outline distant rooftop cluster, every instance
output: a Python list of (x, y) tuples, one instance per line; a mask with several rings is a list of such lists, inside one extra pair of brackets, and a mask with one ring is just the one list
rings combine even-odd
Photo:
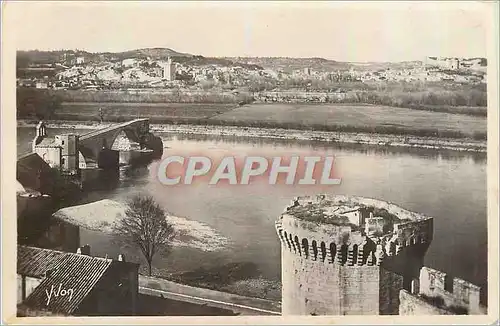
[(310, 88), (309, 82), (316, 80), (325, 82), (416, 81), (445, 81), (463, 83), (481, 83), (486, 81), (486, 59), (482, 58), (465, 59), (428, 57), (421, 61), (389, 64), (385, 63), (373, 63), (361, 64), (342, 62), (317, 58), (209, 58), (178, 53), (169, 49), (145, 49), (114, 54), (98, 54), (74, 51), (39, 52), (31, 51), (18, 53), (18, 86), (41, 88), (84, 89), (110, 89), (124, 87), (158, 88), (187, 87), (195, 89), (201, 89), (217, 87), (232, 88), (250, 87), (254, 91), (288, 89), (296, 87)]

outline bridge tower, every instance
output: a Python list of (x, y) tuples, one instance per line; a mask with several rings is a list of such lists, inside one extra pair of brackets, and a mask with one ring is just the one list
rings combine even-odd
[(318, 195), (318, 196), (297, 197), (276, 222), (276, 229), (281, 242), (282, 254), (282, 315), (373, 315), (398, 314), (400, 289), (411, 291), (418, 279), (424, 256), (431, 241), (433, 229), (432, 218), (419, 215), (389, 203), (369, 198), (341, 196)]
[(60, 167), (63, 172), (69, 174), (78, 174), (79, 168), (79, 139), (78, 135), (74, 134), (63, 134), (55, 136), (55, 141), (61, 148), (61, 156)]

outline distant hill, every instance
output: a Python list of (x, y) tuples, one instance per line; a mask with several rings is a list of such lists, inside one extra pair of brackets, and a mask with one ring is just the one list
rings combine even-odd
[(370, 62), (360, 63), (352, 62), (350, 63), (353, 69), (355, 70), (372, 71), (390, 69), (398, 70), (401, 69), (410, 69), (424, 65), (422, 61), (403, 61), (401, 62)]
[(146, 48), (114, 53), (106, 52), (91, 53), (91, 52), (80, 50), (67, 50), (45, 51), (34, 50), (26, 51), (17, 51), (17, 67), (25, 67), (31, 64), (51, 64), (77, 57), (84, 57), (86, 62), (91, 62), (114, 61), (130, 58), (145, 58), (149, 57), (153, 59), (165, 59), (168, 57), (191, 57), (194, 55), (178, 52), (169, 48)]
[(149, 58), (156, 60), (164, 60), (169, 56), (176, 62), (194, 66), (215, 65), (229, 67), (240, 66), (252, 70), (270, 69), (288, 72), (309, 68), (314, 71), (340, 71), (352, 69), (359, 70), (377, 70), (389, 68), (397, 69), (404, 67), (409, 67), (421, 64), (420, 62), (378, 63), (379, 62), (357, 63), (343, 62), (316, 57), (312, 58), (266, 57), (207, 57), (179, 52), (169, 48), (145, 48), (119, 52), (105, 52), (93, 53), (81, 50), (38, 51), (17, 51), (17, 62), (18, 74), (21, 75), (23, 70), (31, 65), (39, 65), (48, 64), (54, 67), (54, 63), (59, 63), (71, 66), (71, 60), (77, 57), (84, 57), (86, 63), (115, 62), (130, 58), (144, 59)]
[(423, 65), (422, 61), (385, 62), (346, 62), (338, 61), (322, 58), (299, 58), (277, 57), (226, 57), (225, 59), (237, 62), (251, 64), (256, 64), (264, 68), (289, 72), (296, 70), (301, 70), (307, 68), (318, 71), (339, 71), (352, 69), (356, 70), (373, 71), (385, 69), (389, 68), (394, 69), (411, 68)]
[(126, 59), (127, 58), (145, 58), (149, 57), (155, 60), (164, 59), (168, 57), (192, 57), (193, 55), (191, 54), (178, 52), (172, 49), (168, 48), (145, 48), (143, 49), (139, 49), (122, 52), (116, 53), (105, 53), (107, 54), (111, 54), (118, 57)]
[(204, 57), (204, 56), (178, 52), (169, 48), (146, 48), (120, 52), (102, 52), (94, 53), (78, 50), (67, 50), (45, 51), (34, 50), (26, 51), (17, 51), (17, 70), (29, 67), (31, 65), (53, 65), (56, 63), (63, 63), (70, 64), (71, 59), (78, 57), (84, 57), (86, 63), (97, 63), (109, 61), (114, 62), (130, 58), (144, 59), (149, 58), (156, 60), (164, 60), (171, 56), (173, 61), (190, 65), (209, 65), (232, 66), (240, 65), (249, 69), (258, 70), (263, 68), (257, 65), (249, 64), (239, 63), (223, 58)]
[[(362, 63), (337, 61), (318, 57), (308, 58), (273, 57), (207, 57), (186, 53), (179, 52), (169, 48), (155, 48), (145, 48), (113, 53), (111, 52), (104, 52), (92, 53), (87, 51), (77, 50), (37, 51), (39, 50), (25, 51), (17, 51), (17, 68), (24, 68), (34, 65), (61, 63), (69, 64), (72, 58), (80, 57), (84, 57), (86, 63), (90, 62), (97, 63), (108, 61), (114, 62), (130, 58), (161, 60), (171, 57), (173, 61), (190, 65), (199, 65), (240, 66), (250, 69), (266, 69), (279, 70), (287, 72), (309, 68), (316, 71), (334, 71), (354, 69), (357, 70), (377, 70), (390, 68), (393, 69), (410, 68), (425, 64), (421, 61), (391, 62), (372, 62)], [(482, 58), (471, 58), (462, 60), (468, 63), (468, 66), (475, 67), (487, 67), (486, 59)], [(432, 59), (438, 59), (434, 57), (428, 57)]]
[(266, 68), (288, 72), (308, 68), (319, 71), (330, 71), (347, 70), (352, 66), (347, 62), (342, 62), (321, 58), (300, 58), (278, 57), (225, 57), (225, 59), (240, 63), (249, 64), (254, 64)]
[(87, 56), (91, 55), (91, 53), (84, 51), (63, 50), (49, 51), (29, 50), (31, 51), (17, 51), (16, 58), (18, 67), (26, 67), (32, 64), (52, 64), (61, 61), (65, 54), (70, 54), (77, 56)]

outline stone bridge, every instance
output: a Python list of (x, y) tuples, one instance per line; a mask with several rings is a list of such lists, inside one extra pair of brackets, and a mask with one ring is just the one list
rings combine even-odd
[(84, 159), (86, 164), (98, 162), (101, 153), (112, 148), (113, 144), (120, 133), (124, 132), (129, 141), (139, 144), (141, 148), (156, 149), (152, 141), (155, 137), (149, 132), (149, 119), (145, 118), (142, 118), (123, 123), (106, 128), (90, 132), (79, 137), (78, 148)]

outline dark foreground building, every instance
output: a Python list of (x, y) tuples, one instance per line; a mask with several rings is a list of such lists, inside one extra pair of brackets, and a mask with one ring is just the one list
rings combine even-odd
[(107, 316), (118, 315), (135, 315), (138, 297), (138, 264), (125, 262), (122, 255), (117, 259), (113, 259), (90, 256), (90, 246), (81, 247), (77, 253), (71, 253), (39, 248), (24, 246), (17, 246), (18, 316), (62, 315), (90, 316), (95, 315)]

